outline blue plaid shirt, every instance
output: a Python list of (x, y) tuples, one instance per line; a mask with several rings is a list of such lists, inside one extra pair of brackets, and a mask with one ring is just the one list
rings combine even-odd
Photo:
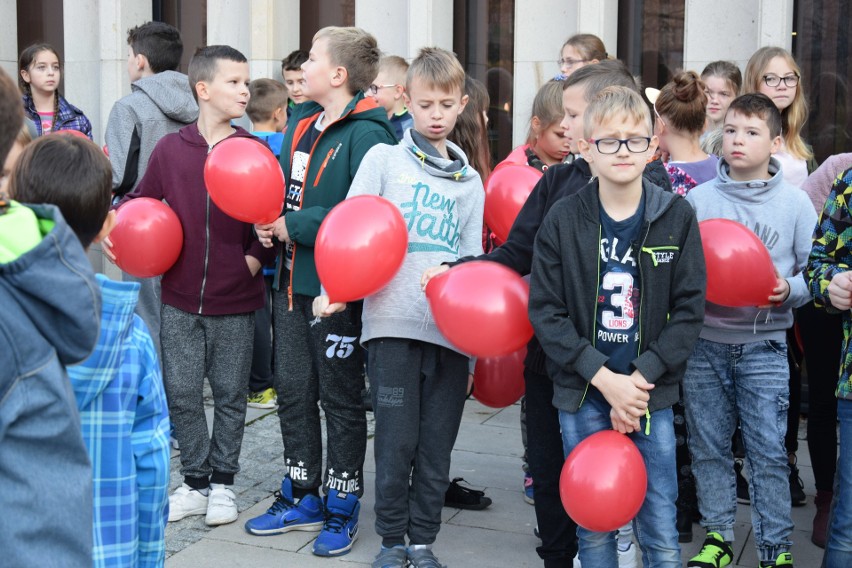
[[(91, 123), (81, 110), (71, 104), (63, 97), (57, 93), (59, 100), (59, 113), (55, 120), (52, 131), (67, 130), (76, 130), (81, 132), (91, 139), (93, 139)], [(25, 114), (35, 125), (39, 137), (43, 135), (41, 118), (36, 110), (32, 97), (27, 94), (23, 94), (23, 103)]]
[(102, 299), (101, 329), (98, 343), (92, 354), (83, 364), (67, 368), (80, 412), (83, 437), (91, 458), (94, 481), (94, 535), (93, 558), (95, 567), (120, 566), (154, 567), (163, 565), (165, 558), (164, 534), (168, 516), (169, 448), (169, 418), (159, 362), (148, 329), (134, 311), (138, 298), (139, 283), (112, 281), (98, 273)]

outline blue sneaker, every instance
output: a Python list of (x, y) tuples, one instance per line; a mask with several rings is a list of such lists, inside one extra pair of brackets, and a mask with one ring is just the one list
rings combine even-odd
[(326, 498), (325, 503), (326, 510), (325, 523), (313, 546), (313, 554), (320, 556), (340, 556), (349, 552), (358, 535), (358, 520), (360, 509), (360, 502), (354, 494), (348, 494), (332, 489)]
[(282, 480), (280, 492), (275, 492), (276, 499), (272, 506), (262, 515), (249, 520), (245, 524), (245, 530), (251, 534), (263, 536), (285, 533), (291, 531), (317, 531), (322, 528), (324, 520), (323, 505), (321, 500), (318, 496), (310, 494), (302, 498), (297, 505), (293, 502), (292, 491), (292, 481), (288, 476)]

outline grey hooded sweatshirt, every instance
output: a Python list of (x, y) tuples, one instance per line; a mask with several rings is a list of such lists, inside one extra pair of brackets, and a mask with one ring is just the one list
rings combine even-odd
[(198, 116), (198, 107), (192, 95), (187, 76), (175, 71), (164, 71), (138, 80), (131, 84), (132, 92), (115, 103), (110, 113), (105, 134), (105, 140), (113, 171), (113, 191), (120, 197), (133, 190), (145, 173), (149, 158), (156, 144), (162, 137), (196, 121)]
[(399, 145), (378, 144), (365, 155), (346, 198), (368, 194), (381, 196), (398, 206), (408, 229), (408, 249), (402, 267), (387, 286), (364, 300), (362, 344), (374, 338), (390, 337), (420, 340), (458, 351), (440, 332), (435, 325), (428, 302), (420, 287), (420, 278), (425, 269), (458, 260), (462, 256), (482, 254), (481, 238), (484, 201), (484, 191), (480, 175), (470, 166), (464, 152), (450, 141), (445, 142), (452, 161), (441, 157), (435, 148), (413, 129), (408, 129)]
[(769, 166), (770, 180), (735, 181), (729, 177), (730, 166), (723, 158), (718, 162), (716, 178), (691, 190), (686, 198), (696, 211), (698, 221), (716, 218), (729, 219), (740, 223), (754, 231), (767, 248), (774, 266), (790, 285), (790, 294), (781, 306), (769, 308), (746, 307), (730, 308), (706, 301), (704, 324), (700, 338), (726, 344), (737, 344), (768, 340), (785, 341), (785, 331), (793, 325), (792, 309), (806, 304), (811, 297), (802, 273), (806, 265), (811, 248), (811, 237), (818, 219), (809, 197), (804, 191), (785, 182), (779, 162), (772, 157)]

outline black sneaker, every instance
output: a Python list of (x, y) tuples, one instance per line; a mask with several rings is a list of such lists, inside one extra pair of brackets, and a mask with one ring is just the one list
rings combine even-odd
[(492, 500), (485, 495), (484, 491), (471, 489), (460, 485), (465, 479), (459, 477), (452, 480), (445, 494), (445, 506), (462, 509), (473, 510), (481, 510), (486, 508), (492, 504)]
[(743, 466), (744, 468), (743, 461), (739, 459), (735, 459), (734, 464), (734, 468), (736, 475), (736, 488), (737, 502), (741, 504), (750, 504), (749, 486), (747, 481), (742, 474)]
[(789, 481), (791, 497), (791, 505), (794, 507), (804, 506), (807, 502), (807, 498), (804, 492), (804, 485), (802, 480), (799, 476), (799, 471), (795, 463), (790, 463), (789, 466), (790, 472), (789, 477)]

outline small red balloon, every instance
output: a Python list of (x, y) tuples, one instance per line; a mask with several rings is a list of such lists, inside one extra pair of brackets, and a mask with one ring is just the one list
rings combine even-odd
[(71, 136), (75, 136), (83, 138), (87, 140), (91, 140), (86, 134), (80, 131), (73, 129), (64, 129), (52, 131), (48, 134), (66, 135)]
[(517, 216), (535, 185), (542, 176), (541, 171), (529, 166), (509, 163), (497, 167), (488, 178), (485, 185), (486, 191), (484, 218), (487, 225), (501, 241), (506, 241), (510, 230)]
[(177, 260), (181, 252), (183, 243), (183, 233), (181, 224), (177, 216), (171, 208), (161, 201), (144, 197), (130, 200), (119, 208), (116, 215), (116, 224), (109, 237), (112, 243), (112, 250), (116, 258), (116, 264), (124, 271), (137, 277), (144, 278), (161, 275), (170, 269)]
[(479, 357), (495, 357), (509, 354), (522, 348), (534, 334), (527, 314), (529, 294), (529, 286), (517, 273), (506, 267), (491, 261), (474, 261), (459, 265), (433, 278), (427, 286), (426, 293), (437, 327), (449, 341), (463, 352)]
[(524, 362), (527, 352), (526, 345), (517, 351), (500, 357), (479, 358), (476, 363), (474, 373), (474, 396), (478, 401), (487, 406), (495, 408), (501, 408), (509, 406), (518, 401), (525, 392), (524, 372)]
[(382, 197), (371, 195), (362, 195), (345, 200), (334, 207), (324, 219), (319, 229), (315, 245), (315, 262), (319, 278), (331, 302), (347, 302), (361, 299), (380, 290), (393, 278), (403, 264), (408, 245), (407, 227), (398, 208), (392, 203)]
[(279, 164), (273, 153), (264, 145), (255, 139), (243, 137), (236, 137), (227, 139), (215, 145), (207, 157), (203, 173), (205, 184), (212, 200), (226, 214), (240, 221), (261, 224), (271, 223), (279, 217), (282, 211), (284, 202), (284, 177)]
[(647, 488), (647, 474), (644, 461), (638, 449), (628, 436), (612, 430), (596, 432), (578, 444), (565, 461), (560, 478), (560, 494), (563, 506), (570, 517), (579, 525), (591, 531), (606, 532), (618, 529), (636, 516), (644, 501)]
[(768, 251), (757, 235), (751, 230), (739, 223), (728, 219), (709, 219), (699, 223), (707, 274), (707, 300), (720, 305), (731, 307), (740, 307), (765, 305), (769, 303), (768, 299), (776, 285), (775, 268)]

